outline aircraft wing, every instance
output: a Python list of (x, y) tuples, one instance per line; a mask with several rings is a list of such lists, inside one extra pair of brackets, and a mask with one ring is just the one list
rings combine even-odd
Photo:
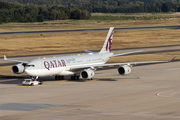
[(126, 52), (127, 53), (115, 54), (110, 57), (120, 56), (130, 54), (140, 52), (144, 51), (142, 50), (140, 50), (138, 51)]
[(7, 58), (4, 54), (4, 60), (9, 61), (21, 63), (26, 63), (26, 64), (30, 62), (26, 61), (14, 60), (7, 59)]
[(126, 64), (131, 65), (145, 64), (159, 63), (161, 63), (172, 62), (168, 60), (169, 61), (153, 61), (139, 62), (134, 62), (120, 63), (113, 63), (109, 64), (105, 64), (101, 67), (106, 66), (111, 66), (124, 65), (128, 65)]
[[(135, 51), (123, 53), (117, 54), (112, 55), (111, 57), (120, 56), (130, 54), (140, 52), (144, 51), (142, 50), (138, 50), (140, 51)], [(88, 51), (89, 50), (84, 50), (85, 52), (93, 54), (98, 54), (96, 52)]]
[(132, 62), (120, 63), (116, 63), (104, 64), (100, 64), (86, 65), (82, 65), (72, 66), (69, 68), (67, 69), (69, 70), (84, 69), (90, 68), (94, 68), (109, 67), (113, 66), (126, 65), (132, 65), (145, 64), (160, 63), (164, 63), (173, 61), (175, 58), (175, 56), (173, 59), (165, 61), (152, 61), (138, 62)]

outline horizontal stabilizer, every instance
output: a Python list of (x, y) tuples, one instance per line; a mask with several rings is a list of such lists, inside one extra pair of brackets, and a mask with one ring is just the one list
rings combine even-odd
[(96, 52), (89, 51), (87, 50), (83, 50), (88, 53), (97, 54)]

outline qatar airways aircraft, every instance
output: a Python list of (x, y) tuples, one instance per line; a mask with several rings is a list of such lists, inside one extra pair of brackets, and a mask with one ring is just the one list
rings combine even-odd
[(138, 62), (118, 63), (104, 64), (112, 57), (129, 54), (139, 52), (141, 51), (136, 51), (118, 54), (115, 54), (111, 52), (111, 48), (112, 42), (113, 37), (114, 27), (110, 27), (110, 28), (103, 46), (100, 52), (98, 53), (85, 50), (88, 54), (70, 56), (58, 57), (49, 58), (37, 59), (30, 61), (23, 61), (13, 60), (7, 59), (5, 55), (3, 60), (18, 62), (19, 64), (14, 65), (11, 70), (15, 74), (20, 74), (24, 72), (28, 74), (33, 80), (38, 80), (38, 77), (51, 76), (55, 76), (55, 79), (60, 80), (60, 79), (64, 79), (64, 76), (71, 75), (71, 79), (79, 79), (79, 77), (83, 79), (93, 79), (96, 69), (103, 66), (107, 66), (118, 65), (117, 73), (118, 71), (119, 75), (126, 75), (130, 73), (131, 71), (132, 65), (147, 63), (149, 63), (170, 62), (168, 61), (156, 61)]

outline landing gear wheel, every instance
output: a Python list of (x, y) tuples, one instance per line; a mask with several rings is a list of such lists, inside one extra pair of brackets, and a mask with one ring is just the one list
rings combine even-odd
[(75, 80), (75, 76), (71, 76), (71, 80)]
[(55, 80), (58, 80), (58, 76), (55, 76)]
[(75, 76), (71, 76), (71, 80), (76, 80), (78, 78)]

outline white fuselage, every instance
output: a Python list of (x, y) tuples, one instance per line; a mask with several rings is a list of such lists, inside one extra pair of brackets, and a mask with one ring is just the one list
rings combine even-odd
[(68, 56), (60, 57), (46, 58), (40, 59), (36, 59), (31, 61), (26, 65), (25, 70), (26, 73), (31, 76), (37, 76), (41, 77), (45, 76), (60, 75), (69, 75), (76, 74), (77, 70), (76, 73), (74, 70), (72, 73), (71, 68), (73, 66), (81, 66), (91, 64), (91, 65), (96, 64), (103, 64), (107, 62), (110, 58), (111, 55), (113, 55), (113, 53), (94, 54), (90, 53), (89, 54), (81, 55)]

